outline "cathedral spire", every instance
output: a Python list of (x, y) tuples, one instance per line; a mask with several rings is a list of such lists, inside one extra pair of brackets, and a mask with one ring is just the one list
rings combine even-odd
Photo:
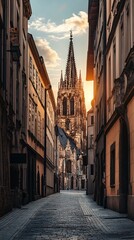
[(70, 40), (69, 49), (67, 63), (66, 68), (65, 79), (67, 88), (75, 87), (77, 80), (77, 74), (75, 60), (74, 54), (73, 41), (72, 31), (70, 31)]
[(79, 88), (83, 87), (82, 86), (82, 82), (81, 71), (80, 69), (79, 75), (78, 84)]
[(70, 34), (70, 41), (72, 41), (73, 40), (72, 31), (71, 29)]
[(63, 74), (61, 69), (61, 73), (60, 84), (60, 88), (64, 87), (63, 86)]
[(79, 81), (81, 81), (81, 71), (80, 69), (79, 76)]

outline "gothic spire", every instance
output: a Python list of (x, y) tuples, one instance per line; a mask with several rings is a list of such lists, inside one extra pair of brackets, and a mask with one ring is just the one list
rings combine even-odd
[(69, 49), (67, 63), (66, 68), (65, 79), (67, 88), (74, 87), (75, 87), (75, 85), (77, 81), (77, 72), (76, 67), (74, 54), (73, 41), (72, 31), (70, 31), (70, 40)]
[(63, 86), (63, 74), (61, 69), (61, 73), (60, 84), (60, 88), (64, 87)]
[(81, 74), (81, 70), (79, 73), (79, 77), (77, 83), (77, 87), (80, 89), (82, 86), (82, 81)]

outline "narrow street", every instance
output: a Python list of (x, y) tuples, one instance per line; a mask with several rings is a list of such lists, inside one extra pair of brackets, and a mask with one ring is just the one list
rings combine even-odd
[(61, 191), (61, 192), (39, 200), (30, 203), (24, 206), (20, 209), (15, 209), (0, 219), (0, 240), (7, 240), (11, 239), (18, 240), (29, 240), (33, 239), (40, 240), (44, 239), (45, 240), (49, 239), (58, 240), (58, 239), (63, 240), (67, 239), (78, 240), (115, 239), (134, 239), (134, 222), (127, 218), (127, 215), (118, 213), (104, 208), (96, 205), (97, 204), (82, 191)]

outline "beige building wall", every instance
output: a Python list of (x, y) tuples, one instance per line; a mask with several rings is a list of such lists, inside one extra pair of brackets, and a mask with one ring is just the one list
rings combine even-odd
[[(107, 134), (106, 143), (106, 182), (107, 196), (113, 196), (118, 195), (119, 185), (119, 138), (120, 126), (119, 119), (118, 119)], [(115, 187), (110, 188), (110, 147), (115, 141)]]
[(127, 114), (129, 122), (130, 136), (130, 165), (129, 172), (130, 170), (129, 176), (130, 180), (129, 187), (128, 204), (128, 212), (129, 216), (133, 218), (134, 214), (134, 206), (133, 208), (134, 204), (134, 96), (128, 104), (127, 109)]
[[(114, 81), (120, 77), (126, 64), (126, 60), (128, 56), (128, 54), (130, 50), (133, 46), (134, 38), (134, 32), (133, 28), (134, 16), (133, 12), (134, 6), (134, 2), (131, 0), (127, 0), (122, 11), (114, 33), (112, 37), (113, 37), (106, 57), (107, 73), (107, 92), (106, 97), (107, 95), (107, 121), (109, 120), (115, 110), (114, 87), (115, 86)], [(107, 43), (108, 41), (109, 37), (116, 14), (118, 1), (113, 2), (115, 1), (111, 0), (113, 1), (107, 1)], [(126, 83), (125, 81), (124, 88), (124, 93), (126, 88)]]
[(28, 132), (32, 133), (42, 146), (42, 149), (37, 142), (32, 139), (30, 134), (27, 135), (27, 143), (39, 154), (43, 157), (44, 157), (44, 147), (43, 149), (44, 143), (44, 96), (45, 87), (44, 82), (36, 64), (34, 57), (29, 47), (28, 58), (29, 56), (29, 62), (28, 66), (29, 72), (28, 91), (28, 113), (27, 122)]
[[(28, 175), (28, 184), (31, 184), (28, 191), (29, 191), (30, 199), (31, 200), (35, 199), (41, 196), (43, 196), (44, 192), (44, 144), (45, 112), (45, 105), (44, 107), (45, 101), (44, 102), (45, 96), (45, 87), (44, 76), (41, 72), (42, 64), (41, 60), (37, 51), (36, 45), (35, 45), (33, 37), (29, 33), (28, 37), (29, 41), (28, 50), (28, 77), (27, 100), (27, 153)], [(33, 184), (33, 193), (31, 187)]]
[(57, 183), (55, 180), (57, 176), (57, 169), (56, 164), (57, 166), (56, 151), (56, 144), (55, 125), (55, 111), (56, 107), (54, 99), (51, 91), (47, 89), (46, 94), (46, 99), (47, 107), (46, 105), (47, 117), (46, 136), (46, 150), (47, 162), (46, 177), (46, 181), (47, 187), (46, 192), (47, 190), (47, 195), (54, 193)]

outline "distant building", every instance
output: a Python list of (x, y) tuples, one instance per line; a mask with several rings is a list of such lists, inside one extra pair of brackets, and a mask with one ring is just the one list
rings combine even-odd
[(57, 126), (56, 125), (57, 140), (58, 158), (58, 171), (60, 179), (60, 189), (77, 189), (78, 182), (77, 175), (77, 157), (79, 153), (79, 150), (78, 150), (74, 141), (63, 129)]
[(92, 194), (93, 196), (94, 191), (95, 175), (95, 171), (94, 154), (94, 112), (92, 107), (87, 113), (87, 194)]
[[(57, 102), (57, 125), (62, 129), (64, 129), (65, 134), (72, 138), (76, 146), (79, 150), (79, 154), (76, 153), (76, 148), (72, 149), (69, 140), (63, 148), (62, 147), (58, 150), (61, 152), (59, 158), (59, 166), (62, 166), (63, 172), (65, 172), (65, 176), (61, 176), (63, 182), (72, 182), (68, 185), (73, 189), (86, 189), (86, 167), (83, 166), (83, 161), (82, 156), (84, 152), (85, 154), (86, 148), (86, 110), (85, 105), (84, 92), (82, 84), (81, 73), (78, 79), (77, 72), (75, 62), (72, 33), (70, 35), (70, 42), (67, 62), (65, 76), (64, 80), (61, 72), (61, 77), (58, 91)], [(67, 185), (63, 184), (66, 189), (68, 188)]]

